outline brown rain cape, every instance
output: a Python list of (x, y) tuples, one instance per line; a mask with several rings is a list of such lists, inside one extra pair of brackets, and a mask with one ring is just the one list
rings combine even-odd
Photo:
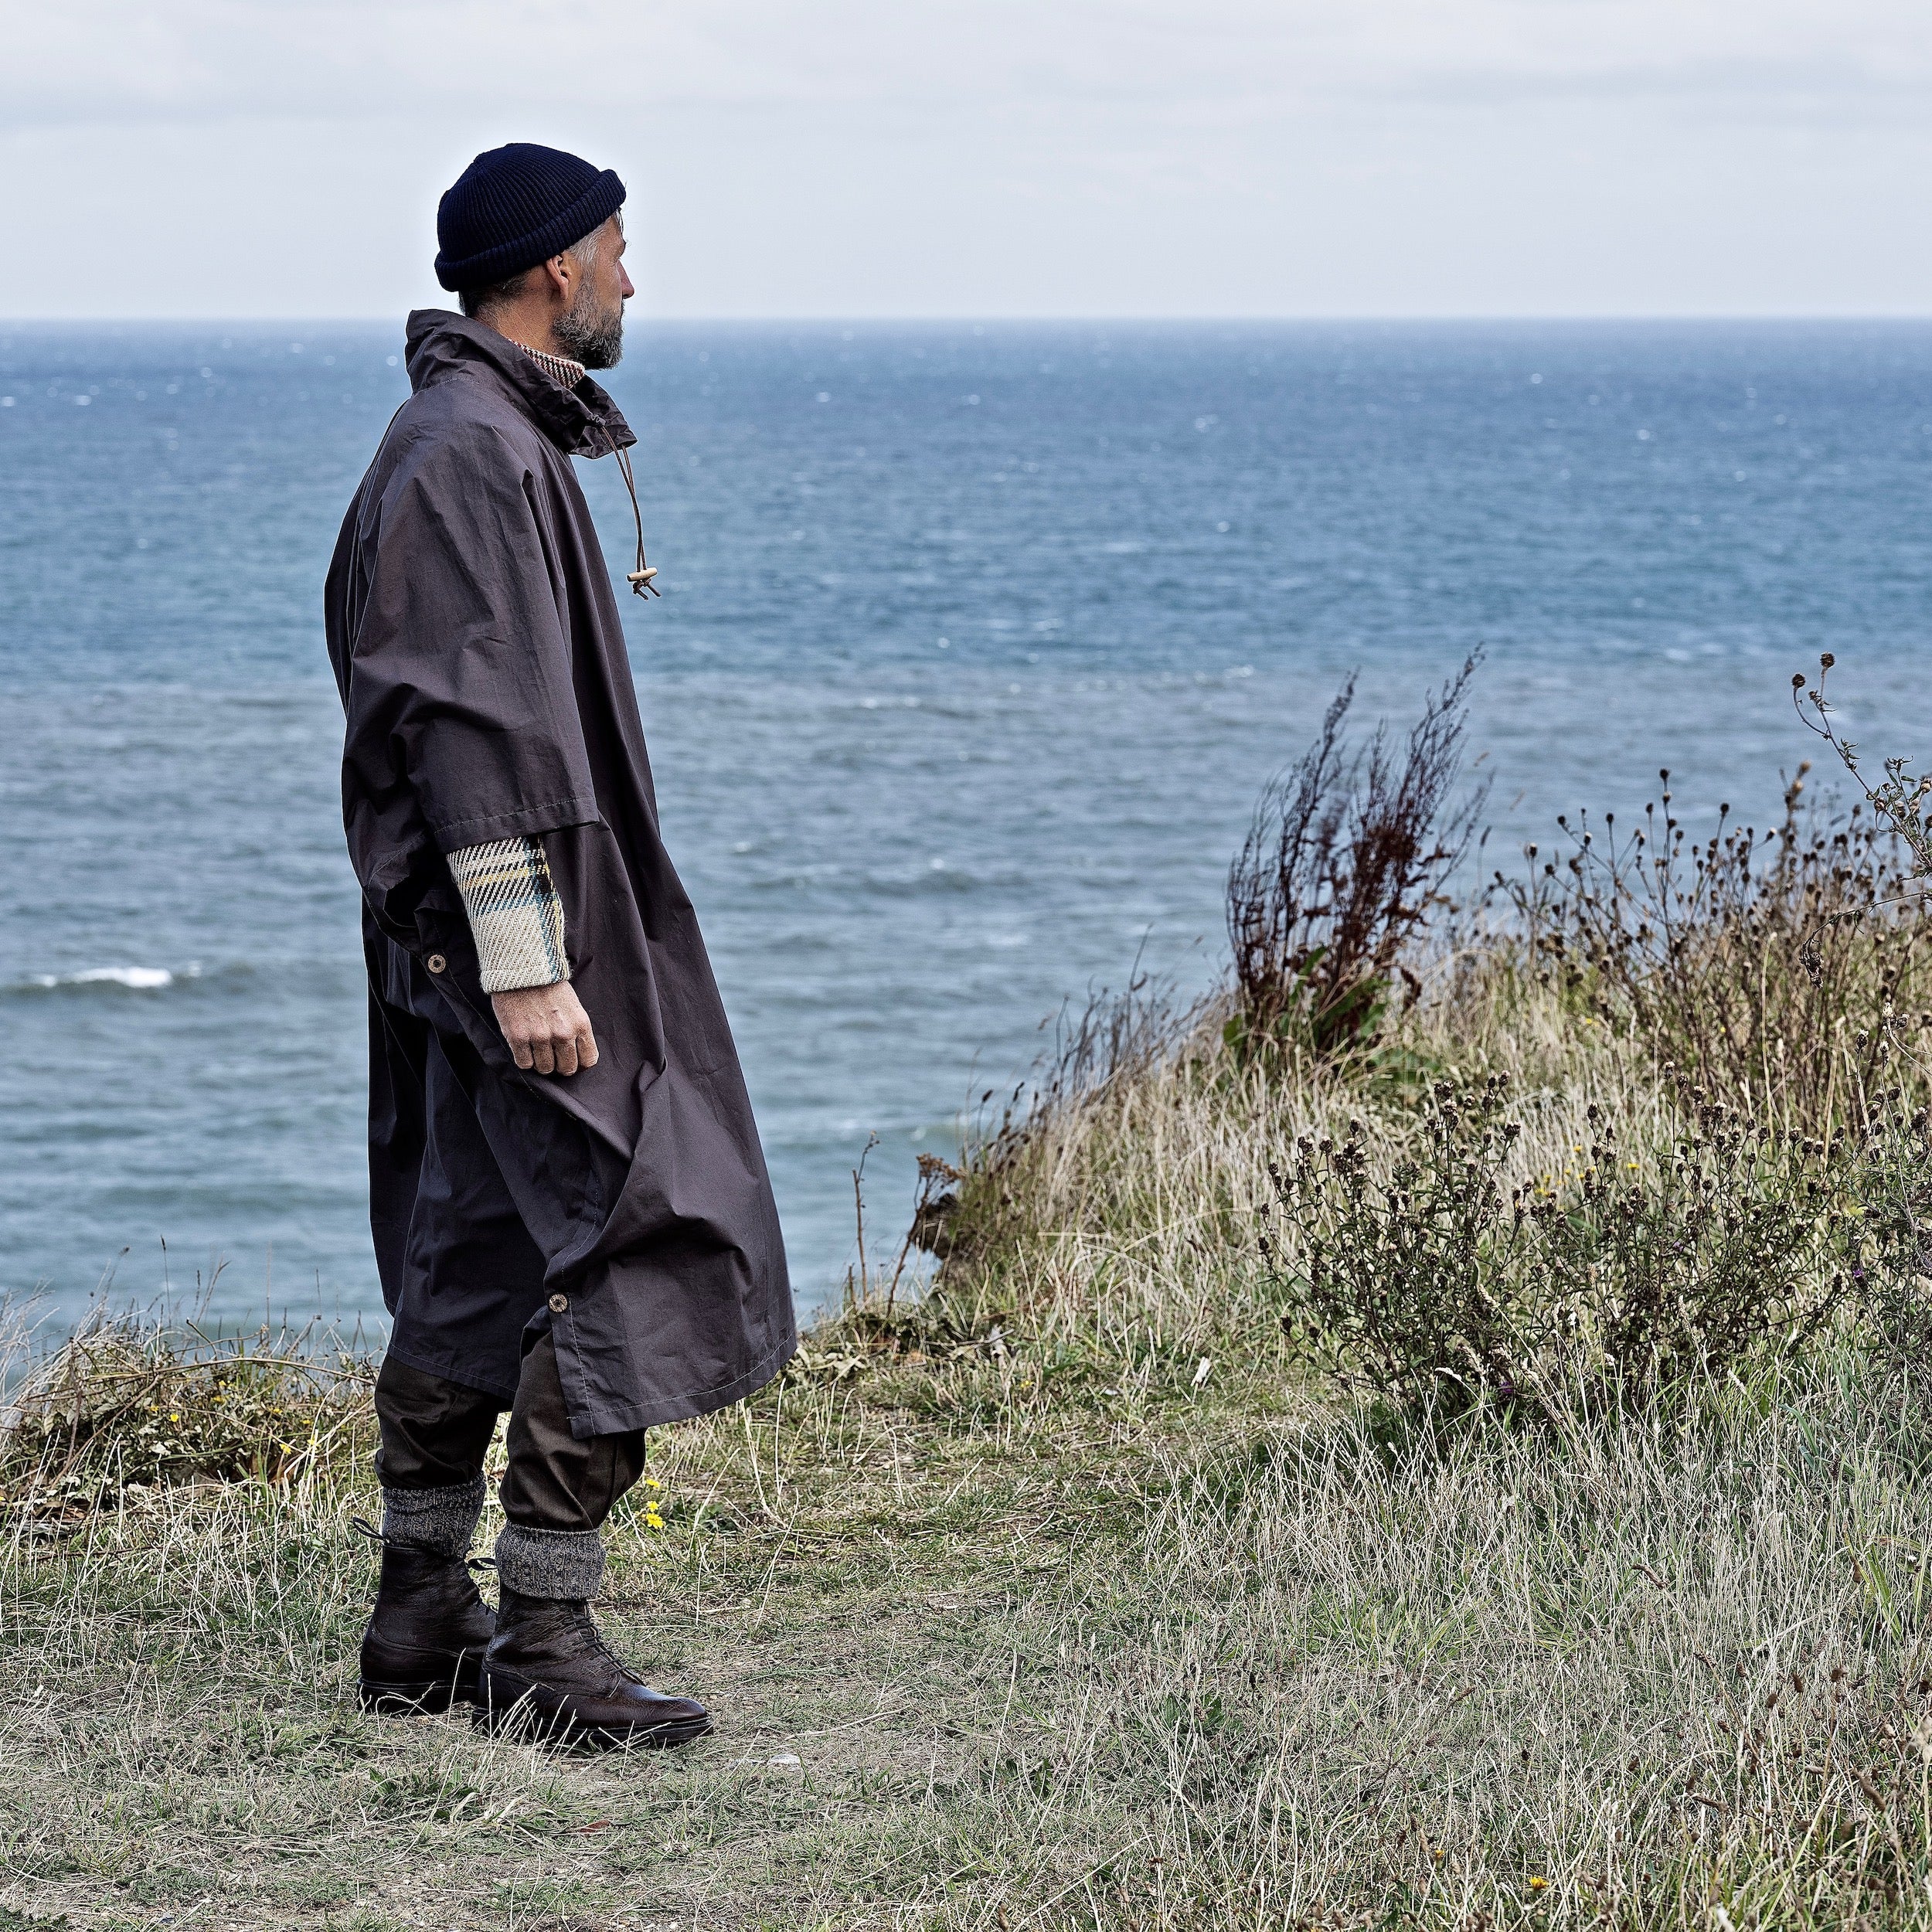
[[(693, 910), (665, 851), (617, 600), (573, 462), (635, 440), (606, 393), (588, 379), (569, 392), (482, 323), (431, 310), (409, 318), (407, 366), (413, 393), (393, 422), (345, 519), (325, 587), (326, 640), (347, 715), (343, 794), (349, 849), (365, 896), (365, 947), (371, 983), (371, 1217), (395, 1353), (416, 1367), (505, 1398), (514, 1393), (522, 1351), (547, 1327), (554, 1335), (574, 1433), (586, 1437), (702, 1414), (751, 1393), (781, 1369), (797, 1345), (781, 1236), (750, 1103)], [(542, 836), (564, 906), (573, 981), (598, 1038), (599, 1064), (569, 1078), (519, 1073), (496, 1026), (445, 852), (519, 835)]]

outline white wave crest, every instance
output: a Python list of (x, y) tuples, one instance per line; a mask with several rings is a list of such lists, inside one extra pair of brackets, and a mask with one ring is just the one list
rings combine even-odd
[(158, 989), (174, 984), (177, 975), (168, 969), (138, 966), (118, 966), (88, 969), (68, 975), (39, 975), (32, 976), (32, 984), (45, 988), (101, 983), (111, 983), (138, 990)]

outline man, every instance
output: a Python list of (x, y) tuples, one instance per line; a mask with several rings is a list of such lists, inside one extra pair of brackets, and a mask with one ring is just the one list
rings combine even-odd
[[(642, 1472), (645, 1429), (736, 1402), (777, 1374), (797, 1345), (780, 1230), (747, 1095), (692, 907), (665, 852), (617, 600), (571, 459), (612, 454), (628, 485), (631, 431), (587, 370), (617, 362), (627, 299), (621, 182), (573, 155), (520, 143), (479, 155), (440, 202), (437, 275), (464, 312), (417, 311), (406, 328), (411, 396), (393, 420), (345, 519), (325, 587), (327, 641), (347, 717), (343, 790), (349, 846), (362, 889), (370, 995), (372, 1221), (393, 1337), (376, 1387), (383, 1509), (381, 1583), (361, 1655), (362, 1700), (376, 1709), (440, 1709), (469, 1698), (488, 1722), (525, 1711), (551, 1736), (587, 1743), (679, 1743), (710, 1728), (700, 1703), (654, 1691), (604, 1648), (588, 1610), (604, 1567), (600, 1525)], [(502, 1410), (509, 1410), (495, 1614), (479, 1599), (464, 1561), (482, 1505), (484, 1454)], [(651, 590), (639, 522), (634, 590)]]

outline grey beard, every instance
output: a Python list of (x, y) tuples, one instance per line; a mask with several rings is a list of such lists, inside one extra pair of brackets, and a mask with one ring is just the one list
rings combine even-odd
[(553, 336), (562, 352), (589, 369), (604, 369), (617, 366), (622, 355), (623, 308), (620, 303), (607, 315), (600, 317), (571, 309), (553, 323)]

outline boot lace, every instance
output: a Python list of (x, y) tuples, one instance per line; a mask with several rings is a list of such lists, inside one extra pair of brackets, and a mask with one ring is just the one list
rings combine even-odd
[[(441, 1553), (387, 1536), (360, 1515), (354, 1515), (349, 1519), (351, 1529), (381, 1549), (422, 1556), (432, 1556)], [(464, 1580), (468, 1587), (467, 1601), (481, 1602), (474, 1578), (468, 1573), (481, 1570), (495, 1570), (496, 1565), (493, 1558), (465, 1556), (461, 1560), (465, 1572)]]
[(590, 1648), (613, 1669), (623, 1681), (641, 1685), (645, 1680), (625, 1662), (611, 1650), (590, 1611), (587, 1600), (571, 1604), (568, 1614), (572, 1631), (587, 1639)]

